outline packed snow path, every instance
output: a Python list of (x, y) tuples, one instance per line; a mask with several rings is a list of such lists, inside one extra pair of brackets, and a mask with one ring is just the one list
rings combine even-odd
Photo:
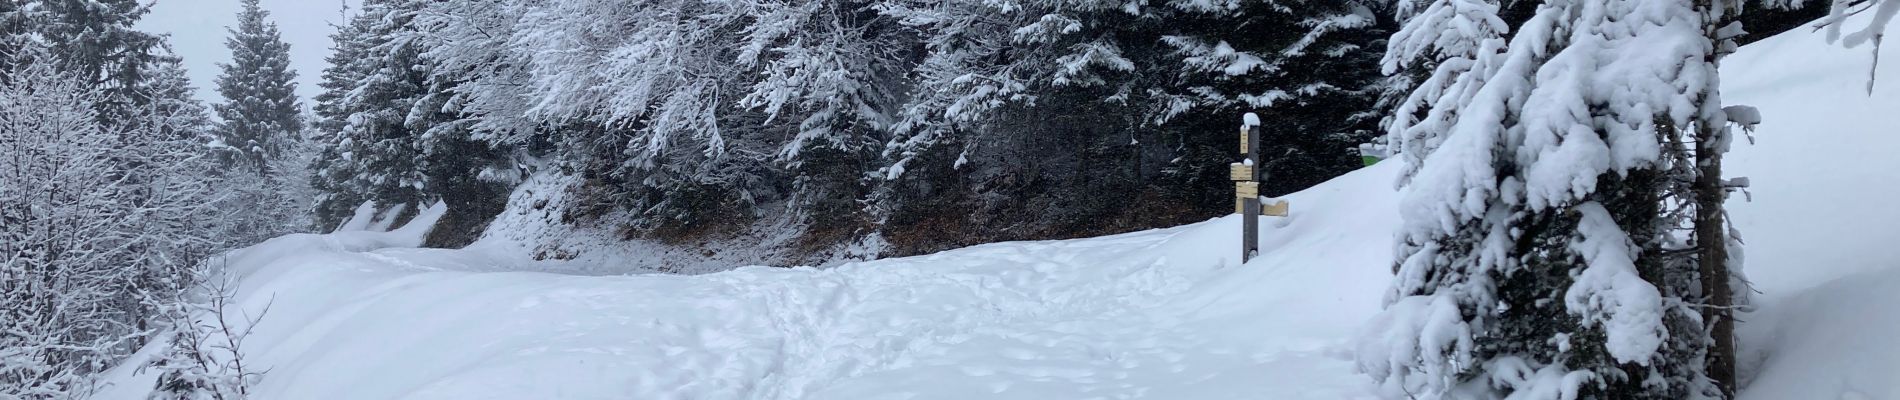
[[(503, 251), (415, 249), (416, 231), (298, 235), (276, 239), (233, 255), (230, 265), (244, 275), (238, 299), (252, 313), (272, 305), (246, 345), (247, 363), (270, 366), (255, 392), (259, 399), (1341, 399), (1376, 397), (1367, 379), (1352, 372), (1347, 340), (1378, 308), (1389, 277), (1397, 197), (1391, 188), (1396, 165), (1386, 162), (1291, 196), (1294, 218), (1266, 220), (1260, 258), (1237, 266), (1238, 219), (1231, 217), (1182, 227), (1082, 240), (991, 244), (925, 256), (851, 264), (828, 270), (751, 267), (707, 275), (573, 276), (514, 271), (538, 267), (523, 256)], [(1744, 399), (1900, 399), (1900, 348), (1892, 342), (1900, 325), (1900, 215), (1888, 205), (1900, 192), (1900, 159), (1888, 155), (1900, 142), (1900, 73), (1884, 71), (1871, 96), (1864, 91), (1871, 50), (1835, 48), (1804, 29), (1743, 48), (1723, 69), (1729, 102), (1758, 106), (1766, 116), (1753, 146), (1739, 143), (1729, 165), (1733, 175), (1752, 177), (1751, 203), (1739, 195), (1731, 210), (1746, 240), (1746, 269), (1757, 284), (1756, 311), (1742, 315)], [(121, 366), (101, 399), (143, 399), (152, 377)]]

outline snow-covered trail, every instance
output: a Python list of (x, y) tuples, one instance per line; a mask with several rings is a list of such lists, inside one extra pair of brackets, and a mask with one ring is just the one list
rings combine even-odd
[[(238, 298), (248, 311), (271, 308), (246, 344), (247, 362), (271, 368), (256, 388), (259, 399), (1341, 399), (1372, 397), (1369, 380), (1352, 372), (1347, 340), (1379, 308), (1389, 277), (1397, 197), (1390, 187), (1398, 165), (1386, 162), (1291, 196), (1294, 218), (1266, 221), (1261, 258), (1237, 265), (1238, 219), (1231, 217), (1175, 228), (1080, 240), (991, 244), (925, 256), (854, 263), (831, 269), (751, 267), (704, 275), (573, 276), (531, 272), (534, 262), (496, 248), (464, 250), (415, 249), (416, 232), (285, 236), (247, 249), (230, 260), (244, 276)], [(1752, 202), (1738, 196), (1730, 209), (1746, 240), (1746, 268), (1761, 292), (1742, 327), (1746, 399), (1900, 399), (1900, 348), (1891, 341), (1900, 328), (1900, 215), (1889, 204), (1900, 192), (1900, 159), (1889, 155), (1900, 140), (1900, 71), (1883, 70), (1872, 96), (1865, 89), (1870, 49), (1839, 49), (1803, 28), (1741, 49), (1723, 69), (1728, 101), (1760, 107), (1765, 117), (1755, 145), (1739, 144), (1729, 161), (1730, 174), (1752, 178)], [(126, 366), (114, 372), (104, 399), (142, 399), (152, 379)]]
[[(370, 232), (287, 236), (233, 255), (230, 265), (244, 275), (237, 297), (249, 311), (271, 307), (246, 344), (247, 363), (270, 366), (257, 391), (265, 399), (447, 399), (494, 398), (654, 399), (1307, 398), (1365, 398), (1367, 382), (1351, 374), (1345, 343), (1355, 325), (1378, 309), (1378, 291), (1386, 284), (1388, 230), (1396, 217), (1388, 195), (1390, 183), (1392, 166), (1362, 170), (1334, 185), (1290, 196), (1299, 216), (1266, 227), (1262, 242), (1269, 254), (1237, 266), (1238, 219), (1227, 218), (1181, 227), (1082, 240), (991, 244), (924, 256), (850, 264), (830, 269), (751, 267), (707, 275), (569, 276), (527, 272), (493, 272), (521, 259), (514, 255), (401, 247), (414, 238)], [(128, 398), (150, 379), (118, 379)]]

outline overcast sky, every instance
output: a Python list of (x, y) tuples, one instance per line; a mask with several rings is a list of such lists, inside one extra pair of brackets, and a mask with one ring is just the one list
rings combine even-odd
[[(214, 79), (220, 71), (216, 64), (230, 60), (230, 53), (224, 45), (228, 27), (236, 24), (236, 14), (240, 8), (239, 0), (156, 0), (151, 12), (139, 24), (141, 29), (156, 33), (170, 33), (171, 43), (184, 62), (198, 91), (198, 97), (209, 104), (221, 101), (215, 90)], [(343, 23), (340, 11), (346, 1), (353, 13), (361, 0), (262, 0), (261, 5), (270, 13), (268, 20), (277, 23), (286, 41), (290, 43), (291, 66), (298, 74), (297, 94), (306, 108), (312, 105), (310, 98), (318, 92), (317, 83), (331, 46), (329, 34), (333, 32), (333, 24)]]

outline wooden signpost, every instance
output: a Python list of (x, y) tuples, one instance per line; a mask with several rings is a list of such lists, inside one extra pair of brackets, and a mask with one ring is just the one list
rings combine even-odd
[(1230, 179), (1236, 183), (1236, 212), (1242, 215), (1243, 224), (1242, 241), (1242, 256), (1243, 264), (1259, 253), (1258, 242), (1259, 215), (1287, 216), (1289, 205), (1284, 201), (1278, 201), (1273, 204), (1263, 206), (1259, 192), (1259, 184), (1265, 177), (1260, 156), (1260, 121), (1255, 114), (1247, 113), (1240, 129), (1240, 151), (1243, 158), (1241, 162), (1230, 164)]

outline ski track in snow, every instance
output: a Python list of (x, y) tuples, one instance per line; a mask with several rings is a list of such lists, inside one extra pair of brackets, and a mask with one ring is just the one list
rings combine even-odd
[[(1391, 188), (1398, 163), (1388, 161), (1291, 196), (1293, 218), (1264, 220), (1261, 257), (1238, 266), (1237, 216), (1174, 228), (1079, 240), (991, 244), (930, 255), (849, 264), (829, 269), (752, 267), (702, 275), (578, 276), (531, 272), (537, 262), (499, 248), (419, 249), (415, 231), (288, 235), (233, 254), (228, 264), (243, 277), (237, 300), (250, 313), (270, 308), (245, 346), (247, 363), (270, 368), (254, 392), (259, 399), (1344, 399), (1373, 398), (1369, 379), (1353, 374), (1346, 341), (1379, 307), (1389, 279), (1397, 196)], [(1744, 399), (1900, 399), (1900, 351), (1891, 340), (1900, 328), (1900, 219), (1887, 203), (1900, 195), (1900, 159), (1885, 154), (1900, 145), (1900, 72), (1883, 71), (1874, 94), (1864, 92), (1869, 49), (1840, 49), (1801, 29), (1743, 48), (1723, 68), (1728, 103), (1759, 106), (1765, 118), (1754, 146), (1739, 142), (1729, 162), (1731, 175), (1752, 178), (1752, 201), (1739, 195), (1730, 208), (1745, 240), (1746, 269), (1756, 282), (1758, 310), (1742, 315)], [(143, 399), (153, 379), (136, 368), (153, 347), (106, 375), (112, 385), (96, 399)]]

